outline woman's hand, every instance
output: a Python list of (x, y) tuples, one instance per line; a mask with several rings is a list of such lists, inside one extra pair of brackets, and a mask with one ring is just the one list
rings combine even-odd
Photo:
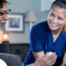
[(47, 65), (50, 66), (51, 66), (55, 64), (57, 57), (56, 53), (53, 52), (53, 53), (46, 54), (47, 60), (48, 58)]
[(56, 53), (51, 54), (53, 55), (45, 55), (44, 57), (38, 58), (36, 60), (34, 64), (34, 66), (51, 66), (55, 64), (57, 57)]

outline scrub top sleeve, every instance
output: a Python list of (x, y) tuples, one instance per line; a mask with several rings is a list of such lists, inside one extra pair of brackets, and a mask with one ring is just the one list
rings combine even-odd
[(65, 53), (66, 51), (66, 33), (64, 37), (65, 38), (64, 41), (65, 39), (64, 47)]
[(30, 50), (34, 52), (38, 52), (43, 51), (42, 45), (39, 35), (40, 33), (39, 32), (41, 31), (34, 28), (33, 27), (30, 33)]

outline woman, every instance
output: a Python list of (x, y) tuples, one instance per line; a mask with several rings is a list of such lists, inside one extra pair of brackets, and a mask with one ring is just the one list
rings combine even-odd
[(30, 38), (30, 51), (32, 52), (35, 59), (34, 65), (37, 66), (59, 66), (66, 63), (66, 32), (65, 34), (66, 26), (66, 1), (64, 0), (57, 0), (53, 2), (48, 15), (47, 20), (47, 21), (42, 22), (34, 26), (33, 27), (31, 31)]

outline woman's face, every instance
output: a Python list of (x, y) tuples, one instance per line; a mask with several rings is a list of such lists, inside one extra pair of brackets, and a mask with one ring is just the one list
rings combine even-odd
[(48, 16), (48, 24), (50, 29), (54, 31), (56, 31), (63, 28), (65, 24), (66, 20), (66, 9), (61, 8), (57, 6), (57, 7), (52, 8), (49, 13)]

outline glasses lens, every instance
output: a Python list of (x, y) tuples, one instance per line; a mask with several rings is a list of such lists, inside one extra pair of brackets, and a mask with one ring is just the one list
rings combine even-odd
[(8, 14), (12, 11), (9, 9), (8, 11), (0, 12), (0, 16), (3, 16), (5, 13), (7, 15)]
[(0, 12), (0, 16), (1, 16), (5, 13)]

